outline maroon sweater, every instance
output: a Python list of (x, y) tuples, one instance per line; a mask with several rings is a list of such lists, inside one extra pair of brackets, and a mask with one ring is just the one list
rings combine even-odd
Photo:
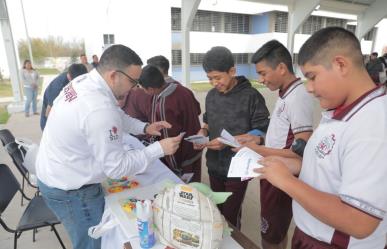
[[(200, 128), (199, 116), (201, 111), (199, 102), (196, 100), (191, 90), (179, 84), (173, 83), (167, 83), (167, 85), (159, 95), (153, 96), (152, 101), (151, 122), (162, 121), (168, 121), (173, 127), (169, 129), (165, 129), (161, 130), (162, 136), (157, 139), (160, 139), (177, 136), (182, 132), (186, 132), (185, 137), (196, 134)], [(171, 156), (167, 156), (163, 159), (170, 169), (178, 173), (183, 167), (191, 164), (201, 157), (201, 151), (193, 150), (193, 144), (184, 140), (182, 140), (179, 148), (175, 154)]]

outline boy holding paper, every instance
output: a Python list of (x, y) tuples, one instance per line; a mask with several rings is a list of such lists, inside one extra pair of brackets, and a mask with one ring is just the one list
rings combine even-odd
[[(290, 148), (294, 140), (298, 139), (306, 142), (311, 135), (312, 131), (313, 117), (313, 98), (306, 90), (302, 81), (294, 75), (291, 55), (284, 45), (274, 39), (265, 44), (253, 55), (252, 60), (259, 75), (259, 81), (268, 87), (271, 91), (275, 91), (279, 90), (279, 98), (278, 98), (271, 116), (269, 127), (265, 139), (265, 146), (255, 144), (255, 142), (243, 143), (255, 136), (246, 135), (236, 136), (240, 143), (253, 150), (263, 156), (274, 155), (288, 157), (298, 157)], [(287, 194), (272, 185), (267, 181), (263, 179), (260, 183), (261, 227), (262, 245), (263, 249), (285, 249), (287, 242), (287, 232), (292, 218), (291, 199)]]
[[(265, 166), (255, 171), (262, 173), (262, 178), (267, 179), (272, 184), (287, 193), (293, 200), (293, 211), (296, 228), (292, 242), (292, 249), (316, 248), (320, 249), (337, 248), (359, 249), (368, 248), (383, 249), (386, 241), (387, 224), (386, 220), (387, 202), (386, 190), (387, 160), (387, 109), (386, 86), (376, 86), (365, 69), (360, 43), (353, 33), (338, 27), (329, 27), (315, 32), (302, 46), (299, 53), (299, 63), (303, 73), (307, 79), (307, 90), (318, 98), (321, 108), (328, 110), (322, 113), (322, 118), (318, 127), (310, 138), (306, 147), (303, 159), (298, 162), (300, 172), (291, 173), (283, 159), (269, 157), (259, 162)], [(299, 174), (298, 178), (292, 174)]]
[[(143, 68), (140, 78), (140, 84), (146, 93), (152, 96), (151, 103), (151, 114), (149, 118), (150, 122), (162, 121), (166, 121), (172, 125), (172, 128), (160, 130), (161, 134), (160, 139), (176, 136), (183, 133), (189, 136), (196, 133), (200, 126), (199, 116), (201, 112), (200, 105), (190, 90), (177, 83), (171, 82), (167, 83), (158, 67), (152, 65), (148, 65)], [(175, 154), (167, 156), (161, 159), (172, 171), (184, 181), (188, 181), (201, 182), (201, 152), (193, 149), (193, 144), (183, 140)]]
[(206, 158), (211, 187), (213, 191), (222, 192), (233, 192), (226, 202), (219, 206), (221, 212), (229, 222), (240, 229), (241, 208), (248, 182), (249, 181), (243, 181), (239, 178), (228, 178), (227, 175), (230, 165), (231, 159), (235, 154), (230, 147), (224, 145), (217, 139), (221, 134), (222, 130), (224, 129), (231, 133), (233, 136), (243, 134), (255, 129), (266, 131), (269, 121), (268, 117), (269, 113), (263, 97), (251, 84), (244, 76), (236, 76), (236, 70), (233, 56), (230, 50), (224, 47), (214, 47), (205, 54), (203, 61), (203, 67), (210, 81), (214, 88), (208, 92), (205, 103), (205, 112), (203, 116), (203, 126), (198, 132), (199, 135), (209, 136), (210, 142), (204, 145), (193, 145), (197, 149), (207, 148)]

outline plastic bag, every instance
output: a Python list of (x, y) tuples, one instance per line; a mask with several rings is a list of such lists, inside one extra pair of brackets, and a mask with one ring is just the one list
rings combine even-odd
[(88, 230), (88, 235), (92, 238), (97, 239), (104, 235), (104, 234), (112, 229), (118, 225), (118, 223), (115, 216), (112, 214), (110, 208), (109, 208), (105, 206), (105, 209), (101, 220), (99, 224), (95, 226), (90, 227)]
[(38, 144), (32, 142), (31, 140), (23, 138), (15, 138), (15, 142), (19, 145), (18, 147), (22, 152), (22, 147), (26, 152), (25, 154), (21, 153), (23, 157), (23, 164), (25, 168), (30, 172), (28, 173), (35, 175), (36, 173), (36, 166), (35, 168), (36, 160), (39, 148)]

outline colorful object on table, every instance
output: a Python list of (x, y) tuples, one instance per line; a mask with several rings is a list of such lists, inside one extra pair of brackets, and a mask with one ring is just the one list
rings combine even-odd
[(131, 212), (135, 213), (136, 206), (136, 202), (139, 200), (132, 198), (128, 199), (126, 199), (122, 201), (121, 206), (124, 211), (128, 213), (133, 213)]
[(131, 189), (135, 188), (139, 186), (139, 184), (137, 181), (133, 180), (129, 180), (129, 178), (125, 176), (119, 179), (110, 179), (110, 177), (107, 181), (108, 187), (108, 192), (111, 193), (116, 193), (124, 191), (126, 189)]
[[(162, 244), (178, 249), (194, 249), (198, 248), (215, 249), (220, 247), (224, 235), (224, 228), (227, 227), (227, 224), (213, 201), (193, 186), (178, 184), (176, 185), (167, 187), (164, 191), (158, 194), (153, 204), (154, 210), (154, 221), (156, 228), (156, 232)], [(202, 186), (200, 187), (208, 194), (213, 192)]]

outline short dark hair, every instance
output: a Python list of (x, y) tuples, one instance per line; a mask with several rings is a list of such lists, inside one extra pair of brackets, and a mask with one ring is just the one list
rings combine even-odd
[(106, 49), (101, 56), (97, 69), (102, 71), (109, 70), (125, 70), (128, 66), (132, 65), (136, 65), (140, 66), (143, 64), (140, 58), (134, 51), (127, 47), (118, 43), (117, 45), (113, 45)]
[(294, 73), (293, 69), (292, 60), (291, 56), (288, 50), (283, 44), (276, 40), (271, 40), (265, 44), (255, 52), (251, 60), (252, 63), (255, 64), (260, 63), (258, 62), (264, 61), (273, 69), (277, 67), (280, 63), (284, 63), (287, 67), (288, 71), (293, 74)]
[(87, 67), (82, 64), (74, 63), (68, 69), (68, 74), (70, 75), (71, 79), (73, 79), (81, 75), (88, 73)]
[(150, 87), (155, 88), (161, 88), (165, 83), (164, 77), (158, 68), (152, 65), (148, 65), (143, 68), (139, 81), (141, 86), (146, 89), (146, 88)]
[(322, 65), (329, 69), (332, 57), (338, 54), (341, 54), (351, 58), (354, 64), (360, 67), (364, 67), (363, 56), (361, 50), (360, 42), (353, 33), (343, 28), (339, 27), (327, 27), (316, 32), (303, 44), (299, 52), (298, 63), (302, 66), (308, 63), (315, 65)]
[(372, 56), (378, 57), (378, 53), (376, 52), (371, 53)]
[(152, 57), (147, 60), (147, 64), (155, 66), (160, 70), (163, 74), (168, 75), (169, 65), (170, 67), (169, 61), (167, 58), (161, 55), (156, 56)]
[(203, 68), (206, 73), (213, 71), (226, 72), (228, 72), (231, 68), (235, 66), (234, 59), (234, 58), (230, 50), (225, 47), (220, 46), (216, 46), (216, 47), (211, 48), (205, 55), (203, 59)]
[(87, 56), (83, 53), (79, 55), (81, 56), (79, 57)]

